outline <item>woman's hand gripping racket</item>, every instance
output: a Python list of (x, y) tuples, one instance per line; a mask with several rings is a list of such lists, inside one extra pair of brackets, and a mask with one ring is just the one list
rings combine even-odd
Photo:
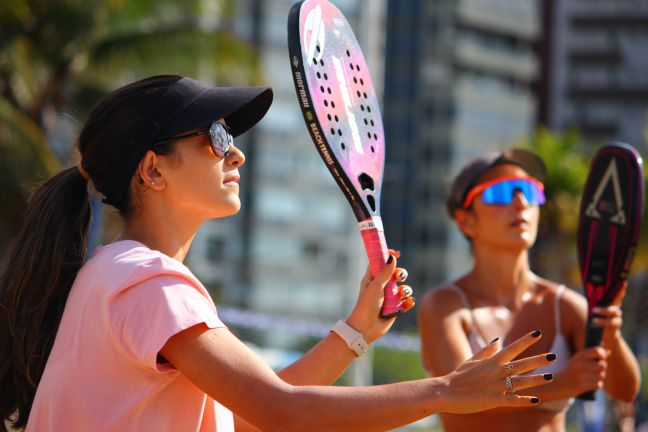
[[(324, 0), (306, 0), (296, 3), (291, 9), (288, 20), (288, 44), (294, 82), (300, 106), (310, 134), (320, 155), (349, 202), (357, 219), (369, 260), (370, 271), (374, 276), (384, 265), (389, 256), (380, 215), (380, 198), (384, 161), (385, 145), (381, 115), (369, 72), (363, 54), (352, 30), (342, 13), (332, 4)], [(393, 317), (413, 306), (413, 300), (402, 301), (393, 277), (385, 288), (381, 317)]]
[[(644, 187), (642, 160), (639, 154), (632, 146), (621, 143), (611, 143), (601, 148), (594, 157), (583, 193), (579, 215), (578, 248), (579, 261), (585, 293), (588, 300), (588, 320), (586, 332), (586, 347), (600, 345), (604, 329), (593, 324), (591, 320), (597, 316), (592, 311), (595, 306), (609, 306), (627, 278), (638, 240), (643, 211)], [(584, 400), (595, 400), (594, 392), (588, 392), (578, 397)]]

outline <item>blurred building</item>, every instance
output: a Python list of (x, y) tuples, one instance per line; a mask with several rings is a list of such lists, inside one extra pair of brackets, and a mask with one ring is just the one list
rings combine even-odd
[(447, 217), (444, 205), (450, 180), (468, 160), (491, 150), (508, 148), (518, 139), (527, 135), (533, 130), (537, 116), (534, 86), (539, 77), (540, 67), (535, 45), (541, 36), (541, 14), (537, 0), (438, 0), (433, 2), (420, 0), (389, 0), (385, 62), (384, 112), (387, 147), (386, 177), (383, 192), (383, 214), (388, 241), (405, 253), (402, 263), (408, 267), (412, 284), (422, 291), (468, 269), (471, 262), (467, 243)]
[(546, 59), (541, 90), (540, 121), (556, 131), (572, 126), (579, 128), (586, 143), (590, 145), (599, 145), (608, 140), (621, 140), (645, 150), (648, 115), (648, 2), (640, 0), (546, 0), (544, 23), (546, 34), (543, 55)]
[[(406, 253), (400, 263), (408, 267), (411, 284), (421, 291), (467, 269), (470, 260), (466, 242), (446, 217), (444, 205), (449, 180), (467, 160), (488, 150), (508, 147), (532, 131), (538, 114), (533, 89), (541, 70), (535, 48), (541, 33), (541, 16), (537, 0), (440, 0), (433, 2), (384, 0), (334, 1), (351, 24), (364, 50), (376, 87), (384, 82), (383, 114), (388, 148), (382, 200), (382, 211), (389, 245)], [(227, 220), (210, 222), (197, 237), (190, 256), (192, 268), (215, 289), (221, 302), (273, 312), (339, 317), (341, 308), (353, 302), (366, 261), (352, 212), (316, 152), (306, 130), (295, 97), (287, 55), (286, 22), (291, 0), (242, 0), (236, 3), (235, 31), (257, 47), (264, 66), (265, 79), (275, 90), (275, 103), (260, 125), (240, 140), (248, 156), (240, 190), (245, 201), (243, 213)]]
[[(296, 98), (287, 50), (287, 18), (293, 0), (238, 0), (236, 4), (235, 33), (256, 46), (263, 66), (264, 80), (274, 88), (274, 102), (269, 112), (258, 126), (236, 141), (246, 153), (247, 161), (242, 170), (241, 195), (244, 202), (242, 213), (233, 218), (211, 222), (197, 235), (190, 258), (192, 269), (213, 288), (222, 303), (251, 307), (257, 310), (291, 315), (338, 319), (343, 317), (353, 304), (367, 261), (353, 213), (318, 154), (305, 126)], [(369, 2), (335, 1), (354, 27), (372, 69), (381, 69), (383, 63), (384, 19), (385, 1)]]

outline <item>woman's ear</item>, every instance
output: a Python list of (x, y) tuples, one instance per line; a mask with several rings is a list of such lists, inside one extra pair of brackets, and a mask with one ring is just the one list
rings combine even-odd
[(473, 211), (462, 209), (457, 209), (454, 214), (454, 219), (457, 224), (459, 228), (465, 236), (472, 239), (474, 237), (476, 224), (475, 215)]
[(157, 166), (159, 159), (156, 153), (148, 150), (138, 165), (137, 172), (141, 181), (140, 183), (149, 188), (155, 190), (161, 190), (165, 187), (165, 182), (163, 177), (157, 168)]

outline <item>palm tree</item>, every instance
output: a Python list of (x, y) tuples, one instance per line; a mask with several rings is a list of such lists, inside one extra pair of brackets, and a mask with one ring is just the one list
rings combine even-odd
[(235, 36), (232, 30), (233, 1), (169, 0), (4, 0), (0, 6), (0, 246), (8, 238), (21, 217), (26, 193), (19, 186), (43, 180), (71, 160), (72, 141), (78, 125), (98, 98), (119, 84), (149, 75), (161, 73), (175, 73), (200, 77), (223, 84), (249, 84), (260, 82), (260, 74), (253, 48)]

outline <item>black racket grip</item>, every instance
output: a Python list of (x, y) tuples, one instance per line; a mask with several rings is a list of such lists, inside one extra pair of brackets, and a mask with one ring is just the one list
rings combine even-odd
[[(602, 338), (604, 329), (605, 328), (593, 325), (590, 317), (587, 324), (586, 333), (585, 348), (588, 348), (600, 345)], [(596, 400), (595, 391), (589, 391), (578, 396), (578, 399), (586, 401), (593, 401)]]

